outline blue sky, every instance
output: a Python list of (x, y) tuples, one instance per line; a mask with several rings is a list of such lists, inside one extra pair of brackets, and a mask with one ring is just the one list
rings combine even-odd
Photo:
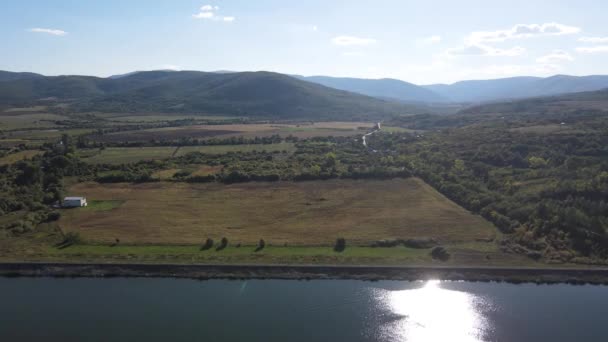
[(587, 75), (592, 74), (608, 74), (608, 0), (551, 1), (493, 1), (487, 0), (435, 1), (377, 0), (373, 1), (203, 0), (132, 0), (66, 1), (3, 0), (0, 5), (0, 70), (40, 72), (47, 75), (78, 74), (105, 76), (137, 70), (166, 69), (195, 70), (264, 70), (306, 75), (323, 75), (373, 78), (392, 77), (419, 84), (448, 83), (465, 79), (486, 79), (524, 75), (547, 76), (555, 74)]

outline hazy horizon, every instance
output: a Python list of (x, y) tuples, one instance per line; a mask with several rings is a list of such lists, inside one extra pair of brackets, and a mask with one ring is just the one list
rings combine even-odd
[(470, 0), (460, 2), (430, 1), (423, 4), (391, 0), (373, 1), (349, 1), (347, 6), (338, 1), (329, 3), (317, 0), (301, 3), (286, 3), (276, 0), (264, 0), (253, 3), (239, 0), (206, 1), (196, 0), (168, 1), (162, 0), (121, 2), (116, 0), (76, 3), (65, 0), (49, 2), (27, 0), (3, 2), (0, 6), (0, 41), (5, 48), (0, 58), (0, 70), (37, 72), (46, 75), (90, 75), (104, 77), (140, 70), (172, 69), (177, 70), (262, 70), (289, 74), (363, 78), (394, 78), (417, 84), (452, 83), (463, 80), (532, 76), (544, 77), (560, 74), (577, 76), (607, 74), (608, 30), (603, 22), (608, 3), (590, 0), (574, 1), (539, 1), (532, 3), (520, 0), (504, 3)]
[(90, 74), (59, 74), (51, 75), (28, 70), (4, 70), (0, 69), (0, 71), (5, 71), (19, 73), (34, 73), (49, 77), (62, 76), (87, 76), (103, 78), (118, 77), (143, 72), (163, 71), (172, 72), (181, 72), (179, 71), (190, 72), (217, 73), (230, 73), (253, 72), (274, 72), (290, 76), (315, 77), (351, 78), (356, 79), (374, 80), (391, 79), (405, 82), (420, 86), (426, 86), (442, 84), (449, 85), (461, 82), (472, 81), (490, 81), (503, 79), (531, 77), (544, 78), (548, 78), (560, 76), (585, 77), (596, 76), (608, 76), (608, 74), (590, 74), (582, 75), (556, 74), (545, 76), (519, 75), (491, 78), (462, 79), (453, 82), (423, 83), (415, 83), (408, 80), (391, 77), (380, 77), (376, 78), (370, 77), (338, 76), (315, 74), (304, 75), (293, 73), (288, 73), (266, 70), (186, 70), (162, 69), (139, 70), (129, 71), (128, 72), (101, 76)]

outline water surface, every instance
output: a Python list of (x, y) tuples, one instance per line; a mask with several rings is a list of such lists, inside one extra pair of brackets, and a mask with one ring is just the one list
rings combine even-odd
[(549, 285), (426, 281), (422, 282), (389, 281), (373, 282), (342, 280), (295, 281), (283, 280), (255, 280), (247, 281), (117, 278), (112, 279), (16, 278), (0, 278), (0, 341), (133, 341), (137, 340), (156, 341), (468, 341), (608, 341), (608, 286)]

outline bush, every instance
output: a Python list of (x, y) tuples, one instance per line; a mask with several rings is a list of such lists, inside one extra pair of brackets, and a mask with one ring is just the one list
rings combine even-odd
[(220, 245), (215, 249), (218, 251), (225, 249), (228, 245), (228, 239), (225, 237), (224, 236), (221, 240)]
[(208, 250), (212, 248), (214, 244), (214, 243), (213, 239), (209, 238), (207, 238), (207, 239), (203, 245), (201, 246), (201, 250)]
[(336, 241), (334, 248), (334, 251), (339, 252), (345, 251), (346, 243), (344, 238), (338, 238)]
[(59, 212), (52, 212), (48, 214), (47, 219), (48, 222), (56, 221), (60, 219), (61, 215)]
[(431, 252), (431, 254), (432, 258), (437, 260), (446, 261), (450, 258), (450, 255), (444, 247), (438, 246), (434, 248), (433, 248)]
[(76, 232), (68, 232), (68, 233), (64, 235), (64, 239), (60, 246), (64, 248), (73, 245), (78, 244), (82, 242), (80, 235)]
[(260, 240), (257, 247), (255, 251), (256, 252), (260, 251), (265, 248), (265, 241), (262, 239), (260, 239)]

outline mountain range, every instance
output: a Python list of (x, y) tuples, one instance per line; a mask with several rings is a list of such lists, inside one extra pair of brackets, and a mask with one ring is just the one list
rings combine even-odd
[(558, 75), (546, 78), (532, 77), (518, 77), (490, 80), (483, 80), (463, 81), (448, 85), (443, 84), (429, 85), (423, 87), (430, 90), (443, 97), (451, 101), (458, 102), (481, 102), (511, 99), (516, 99), (572, 93), (594, 91), (608, 88), (608, 76), (597, 75), (593, 76), (579, 76)]
[(411, 83), (395, 79), (372, 79), (350, 78), (343, 78), (323, 76), (311, 76), (307, 77), (298, 75), (294, 75), (294, 77), (310, 82), (316, 83), (333, 88), (362, 94), (375, 97), (406, 102), (418, 102), (427, 103), (448, 102), (447, 98), (430, 89), (425, 88)]
[(376, 79), (342, 78), (319, 76), (306, 77), (302, 76), (294, 76), (301, 79), (334, 88), (358, 93), (370, 96), (412, 103), (443, 103), (447, 102), (466, 103), (474, 103), (564, 94), (599, 90), (608, 88), (608, 76), (597, 75), (593, 76), (579, 76), (558, 75), (546, 78), (534, 77), (518, 77), (488, 80), (469, 80), (448, 84), (418, 85), (394, 79)]
[(417, 85), (395, 79), (371, 79), (289, 75), (267, 72), (211, 72), (159, 70), (135, 72), (103, 78), (90, 76), (45, 76), (33, 73), (20, 73), (0, 71), (0, 105), (15, 105), (31, 103), (42, 100), (52, 100), (68, 103), (73, 110), (84, 111), (110, 111), (201, 112), (234, 115), (249, 115), (286, 118), (307, 117), (312, 119), (327, 118), (353, 119), (367, 117), (379, 118), (388, 115), (425, 112), (430, 109), (426, 104), (464, 103), (471, 104), (600, 90), (608, 88), (608, 76), (576, 76), (558, 75), (546, 78), (532, 77), (518, 77), (490, 80), (463, 81), (452, 84)]
[(0, 105), (26, 105), (41, 101), (49, 101), (69, 105), (69, 110), (77, 111), (126, 112), (180, 112), (243, 116), (251, 116), (286, 119), (298, 118), (356, 120), (374, 120), (391, 115), (412, 113), (419, 110), (415, 107), (359, 94), (343, 91), (304, 81), (282, 74), (267, 72), (214, 73), (194, 71), (149, 71), (132, 73), (117, 77), (103, 78), (88, 76), (55, 76), (49, 77), (33, 74), (3, 72), (0, 76)]

